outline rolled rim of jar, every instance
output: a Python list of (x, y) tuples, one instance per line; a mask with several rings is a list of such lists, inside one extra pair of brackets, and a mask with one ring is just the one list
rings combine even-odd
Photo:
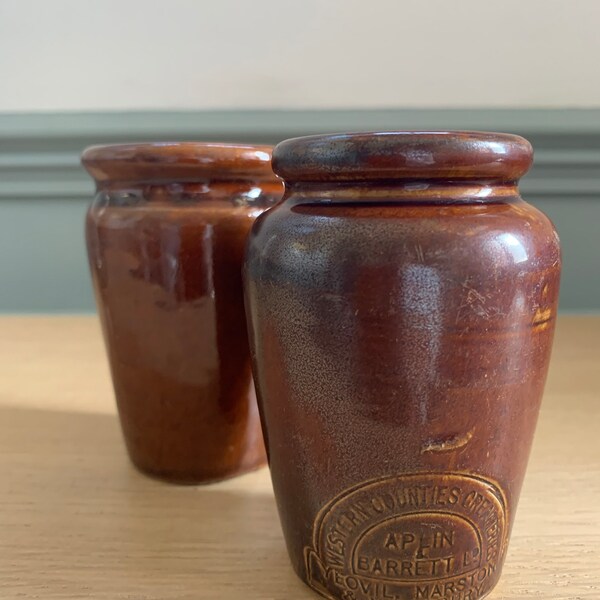
[(529, 170), (533, 160), (532, 145), (524, 138), (513, 134), (472, 131), (381, 131), (307, 136), (285, 140), (274, 148), (272, 164), (274, 172), (288, 183), (305, 182), (344, 181), (405, 180), (421, 181), (426, 180), (466, 180), (515, 182)]
[(146, 183), (175, 182), (188, 182), (218, 180), (241, 180), (269, 182), (280, 182), (271, 169), (271, 161), (272, 147), (265, 145), (250, 145), (210, 142), (154, 142), (150, 143), (133, 143), (109, 145), (97, 145), (86, 148), (81, 156), (81, 163), (97, 183), (122, 181)]

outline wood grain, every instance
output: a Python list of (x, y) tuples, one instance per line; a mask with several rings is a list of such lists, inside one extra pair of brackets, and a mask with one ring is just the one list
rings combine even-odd
[[(5, 317), (0, 320), (0, 598), (148, 600), (195, 599), (299, 599), (317, 597), (297, 580), (288, 564), (267, 470), (203, 488), (170, 486), (139, 475), (129, 464), (121, 440), (99, 329), (95, 317)], [(600, 356), (600, 317), (562, 317), (559, 324), (551, 371), (533, 451), (501, 584), (489, 597), (493, 600), (597, 600), (600, 596), (600, 391), (597, 373)]]

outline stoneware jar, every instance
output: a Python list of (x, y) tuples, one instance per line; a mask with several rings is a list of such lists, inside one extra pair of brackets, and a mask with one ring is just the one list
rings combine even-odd
[(245, 271), (247, 304), (255, 373), (277, 503), (291, 560), (298, 575), (325, 598), (361, 600), (476, 600), (488, 594), (500, 576), (535, 427), (548, 365), (557, 307), (560, 265), (559, 239), (549, 219), (521, 199), (517, 185), (532, 163), (532, 149), (526, 140), (513, 135), (471, 132), (387, 132), (307, 137), (285, 141), (274, 149), (273, 167), (287, 184), (283, 202), (256, 221), (251, 235)]
[(284, 189), (270, 169), (271, 148), (267, 147), (193, 143), (157, 143), (91, 147), (83, 153), (82, 162), (97, 184), (97, 194), (87, 216), (86, 233), (90, 265), (124, 437), (132, 462), (143, 471), (174, 482), (197, 483), (233, 476), (264, 464), (265, 456), (251, 374), (241, 279), (242, 261), (247, 235), (255, 217), (279, 200)]

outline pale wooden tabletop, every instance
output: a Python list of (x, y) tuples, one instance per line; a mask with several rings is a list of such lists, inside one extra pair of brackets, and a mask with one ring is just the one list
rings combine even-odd
[[(294, 576), (286, 556), (267, 469), (221, 484), (203, 487), (175, 487), (139, 475), (128, 463), (121, 438), (98, 325), (95, 317), (0, 317), (0, 599), (27, 598), (88, 598), (113, 600), (222, 599), (316, 599)], [(503, 578), (489, 599), (600, 600), (600, 317), (562, 317), (559, 323), (551, 371), (530, 464), (521, 499)]]

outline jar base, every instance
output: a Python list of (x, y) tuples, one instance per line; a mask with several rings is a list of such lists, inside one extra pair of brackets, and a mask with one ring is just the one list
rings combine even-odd
[(148, 467), (137, 462), (130, 455), (130, 461), (137, 471), (143, 475), (162, 482), (175, 485), (186, 486), (208, 485), (224, 481), (259, 470), (267, 465), (266, 457), (260, 460), (242, 466), (234, 470), (220, 473), (202, 474), (193, 474), (179, 473), (166, 470), (156, 470)]

